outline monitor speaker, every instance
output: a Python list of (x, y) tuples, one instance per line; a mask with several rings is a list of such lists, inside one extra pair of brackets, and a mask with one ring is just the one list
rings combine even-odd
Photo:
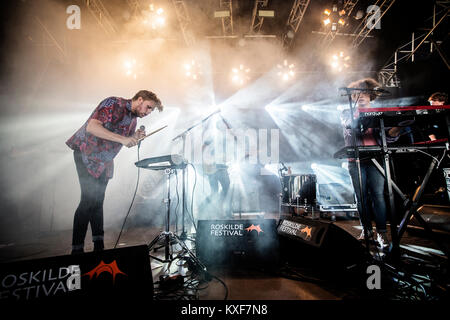
[(291, 217), (291, 218), (280, 220), (277, 229), (281, 255), (281, 259), (288, 262), (296, 265), (309, 266), (317, 265), (328, 268), (335, 267), (347, 267), (362, 262), (365, 257), (365, 250), (361, 243), (354, 237), (346, 231), (337, 226), (331, 222), (314, 220), (298, 217)]
[(244, 266), (265, 266), (269, 268), (277, 265), (279, 256), (278, 238), (276, 230), (276, 219), (250, 219), (248, 220), (199, 220), (197, 229), (196, 240), (196, 249), (197, 257), (207, 266), (217, 265)]

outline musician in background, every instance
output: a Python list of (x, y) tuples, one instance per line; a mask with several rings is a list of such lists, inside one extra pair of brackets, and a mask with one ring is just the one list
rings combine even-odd
[[(428, 102), (433, 106), (437, 106), (446, 105), (448, 100), (448, 96), (446, 93), (440, 92), (435, 92), (428, 98)], [(440, 128), (436, 125), (433, 126), (435, 127), (428, 128), (428, 136), (431, 141), (437, 140), (436, 135)]]
[(430, 104), (431, 105), (435, 106), (446, 105), (446, 104), (448, 100), (448, 96), (446, 93), (440, 92), (435, 92), (430, 96), (428, 100)]
[(140, 90), (131, 100), (117, 97), (110, 97), (103, 100), (96, 108), (84, 124), (66, 143), (73, 151), (76, 168), (78, 174), (81, 190), (81, 197), (80, 202), (75, 212), (73, 225), (72, 254), (84, 253), (84, 242), (89, 223), (91, 225), (92, 237), (94, 244), (94, 251), (104, 250), (103, 208), (106, 186), (113, 175), (114, 165), (113, 160), (123, 146), (130, 148), (138, 144), (138, 140), (145, 136), (145, 130), (139, 130), (135, 131), (137, 123), (137, 117), (142, 118), (148, 115), (157, 107), (160, 112), (164, 108), (155, 94), (146, 90)]
[(214, 123), (215, 119), (208, 124), (208, 128), (203, 133), (203, 140), (202, 151), (203, 161), (202, 166), (204, 175), (207, 176), (211, 192), (209, 196), (205, 199), (206, 205), (212, 205), (212, 208), (219, 209), (215, 217), (231, 218), (231, 198), (229, 193), (230, 189), (230, 180), (228, 171), (228, 167), (226, 164), (226, 157), (225, 153), (226, 147), (226, 130), (231, 129), (228, 123), (221, 117)]
[[(365, 210), (363, 210), (360, 192), (358, 171), (355, 159), (349, 159), (349, 163), (348, 167), (349, 171), (357, 198), (360, 221), (363, 230), (359, 238), (360, 240), (364, 239), (364, 230), (366, 230), (369, 237), (372, 238), (373, 234), (372, 222), (370, 213), (373, 212), (376, 224), (377, 238), (377, 242), (381, 248), (388, 247), (389, 243), (386, 224), (387, 207), (384, 193), (385, 187), (385, 182), (384, 177), (378, 170), (372, 162), (370, 158), (364, 158), (364, 154), (360, 153), (360, 160), (362, 190)], [(346, 146), (353, 146), (353, 132), (357, 130), (356, 137), (356, 142), (357, 146), (381, 145), (381, 140), (380, 129), (368, 127), (366, 128), (353, 130), (350, 109), (342, 111), (341, 120), (343, 127), (344, 138)], [(353, 91), (352, 99), (356, 105), (354, 112), (355, 120), (359, 115), (358, 108), (367, 108), (371, 107), (371, 102), (377, 98), (377, 94), (373, 89), (380, 86), (374, 79), (366, 78), (353, 82), (348, 87), (362, 89)], [(400, 128), (396, 127), (385, 127), (387, 143), (391, 143), (396, 141), (400, 133)]]

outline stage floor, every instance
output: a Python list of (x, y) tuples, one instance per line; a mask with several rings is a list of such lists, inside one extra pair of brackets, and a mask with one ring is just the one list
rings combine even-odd
[[(208, 270), (215, 278), (202, 285), (203, 289), (198, 292), (198, 300), (223, 300), (227, 294), (227, 300), (337, 300), (357, 298), (357, 293), (348, 288), (340, 287), (331, 282), (321, 281), (301, 281), (297, 278), (287, 277), (257, 269), (215, 267)], [(72, 231), (68, 230), (42, 234), (32, 241), (27, 243), (18, 243), (0, 244), (0, 262), (5, 262), (43, 258), (70, 254)], [(419, 255), (440, 255), (437, 245), (431, 240), (426, 238), (423, 232), (419, 232), (409, 229), (405, 234), (401, 241), (402, 248), (409, 248)], [(162, 232), (162, 227), (135, 227), (124, 230), (120, 239), (118, 247), (148, 244)], [(356, 238), (361, 232), (358, 220), (339, 219), (333, 223)], [(106, 229), (105, 234), (105, 249), (112, 249), (116, 243), (119, 230)], [(154, 281), (158, 281), (161, 274), (165, 272), (161, 264), (151, 259), (152, 271)], [(93, 247), (88, 230), (85, 252), (93, 251)], [(264, 218), (280, 219), (278, 214), (265, 214)], [(154, 255), (163, 255), (165, 250), (159, 249)], [(188, 246), (194, 245), (192, 241), (186, 241)], [(289, 216), (280, 216), (284, 218)]]

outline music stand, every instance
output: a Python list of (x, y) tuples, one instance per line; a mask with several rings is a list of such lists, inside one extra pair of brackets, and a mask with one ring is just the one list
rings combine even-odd
[(187, 253), (194, 263), (199, 266), (202, 271), (206, 272), (206, 267), (193, 253), (186, 245), (182, 239), (176, 234), (170, 231), (170, 206), (171, 202), (170, 193), (170, 178), (175, 169), (184, 169), (187, 164), (183, 162), (182, 164), (175, 166), (169, 166), (164, 169), (166, 176), (166, 185), (167, 197), (164, 201), (166, 205), (166, 217), (165, 230), (153, 239), (148, 246), (150, 253), (152, 249), (157, 250), (153, 247), (157, 244), (162, 240), (164, 240), (164, 245), (165, 251), (164, 260), (150, 254), (150, 257), (162, 263), (171, 263), (174, 259), (171, 252), (170, 247), (176, 244), (180, 246), (186, 254)]

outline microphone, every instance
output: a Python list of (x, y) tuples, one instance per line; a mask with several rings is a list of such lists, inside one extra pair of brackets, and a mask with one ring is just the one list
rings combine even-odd
[(282, 166), (282, 169), (280, 170), (284, 171), (288, 171), (288, 167), (287, 169), (283, 162), (280, 162)]
[[(145, 126), (143, 125), (141, 125), (139, 129), (141, 131), (145, 131)], [(138, 147), (139, 149), (142, 140), (141, 139), (138, 143)]]

